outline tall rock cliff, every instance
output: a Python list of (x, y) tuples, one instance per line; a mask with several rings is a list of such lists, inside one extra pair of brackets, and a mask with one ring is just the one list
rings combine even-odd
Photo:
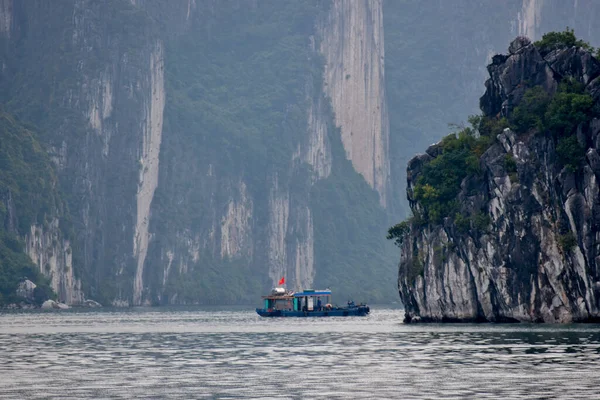
[[(372, 29), (373, 22), (364, 17), (346, 23), (350, 31), (342, 31), (333, 39), (327, 32), (357, 11), (354, 6), (341, 11), (338, 3), (307, 2), (293, 5), (269, 2), (232, 1), (230, 9), (202, 3), (189, 16), (188, 30), (171, 38), (166, 63), (170, 75), (167, 79), (174, 101), (167, 104), (163, 156), (166, 167), (161, 173), (153, 213), (150, 271), (144, 278), (147, 285), (146, 297), (162, 303), (196, 303), (218, 298), (230, 302), (250, 301), (285, 275), (289, 288), (336, 285), (335, 277), (348, 265), (346, 272), (351, 279), (337, 284), (338, 292), (345, 297), (358, 286), (353, 282), (366, 258), (345, 251), (362, 239), (356, 237), (344, 243), (342, 236), (329, 236), (329, 226), (348, 226), (333, 200), (317, 201), (324, 189), (339, 193), (347, 182), (360, 185), (355, 194), (368, 194), (368, 201), (356, 201), (356, 207), (366, 204), (377, 207), (375, 216), (359, 210), (356, 219), (367, 227), (361, 237), (370, 243), (384, 265), (390, 252), (380, 248), (375, 235), (365, 236), (386, 218), (372, 191), (347, 162), (337, 126), (343, 131), (346, 125), (334, 120), (327, 89), (327, 71), (341, 60), (329, 60), (321, 55), (325, 50), (342, 46), (359, 29)], [(381, 70), (380, 61), (371, 59), (373, 48), (355, 56), (351, 62), (364, 68)], [(343, 107), (361, 107), (362, 96), (354, 96), (350, 88)], [(237, 24), (238, 32), (233, 32), (214, 25), (220, 21)], [(373, 129), (355, 135), (356, 140), (374, 136)], [(339, 248), (333, 251), (341, 258), (327, 258), (333, 241)], [(384, 102), (382, 87), (375, 102)], [(374, 288), (380, 283), (368, 282), (365, 287)], [(368, 2), (356, 2), (356, 6), (366, 7)], [(197, 177), (193, 185), (189, 184), (189, 176)], [(195, 109), (185, 105), (183, 101), (195, 104)], [(242, 39), (250, 45), (239, 48)], [(236, 49), (236, 55), (231, 57), (230, 49)], [(295, 22), (290, 26), (286, 14)], [(199, 282), (195, 287), (185, 281)], [(354, 194), (344, 194), (349, 200)]]
[[(86, 296), (110, 304), (250, 302), (284, 274), (293, 287), (330, 285), (343, 298), (351, 294), (375, 301), (393, 300), (394, 285), (386, 278), (394, 274), (393, 251), (380, 241), (389, 216), (403, 214), (398, 195), (403, 189), (404, 166), (409, 154), (439, 138), (438, 133), (447, 122), (459, 122), (471, 109), (484, 62), (508, 37), (524, 31), (538, 38), (545, 31), (564, 27), (565, 21), (586, 39), (597, 37), (593, 21), (599, 7), (592, 1), (537, 0), (430, 2), (363, 0), (338, 0), (297, 2), (225, 0), (182, 1), (120, 0), (109, 2), (74, 0), (61, 2), (0, 0), (0, 100), (5, 112), (47, 152), (57, 181), (52, 192), (58, 200), (49, 210), (14, 202), (16, 190), (1, 192), (3, 208), (22, 216), (35, 214), (24, 227), (12, 231), (42, 273), (47, 274), (61, 299), (75, 304)], [(31, 185), (18, 187), (47, 195), (51, 189)], [(365, 270), (374, 271), (364, 283)]]
[[(54, 3), (42, 1), (20, 2), (0, 1), (1, 52), (0, 99), (9, 116), (30, 127), (31, 135), (47, 153), (47, 168), (56, 178), (53, 205), (30, 210), (15, 193), (30, 181), (1, 190), (2, 210), (9, 210), (5, 226), (20, 225), (17, 216), (32, 212), (37, 217), (24, 219), (26, 227), (12, 230), (41, 273), (46, 274), (61, 300), (75, 305), (88, 297), (113, 305), (173, 304), (253, 302), (284, 275), (290, 287), (331, 286), (343, 299), (352, 292), (365, 300), (391, 299), (392, 289), (380, 290), (393, 268), (391, 249), (379, 240), (387, 218), (383, 207), (389, 178), (385, 92), (383, 85), (383, 36), (381, 1), (312, 1), (297, 3), (270, 1), (117, 1), (106, 3), (83, 0)], [(359, 285), (364, 268), (371, 263), (383, 273)], [(355, 118), (366, 106), (369, 118)], [(332, 72), (340, 68), (354, 78)]]
[(340, 126), (342, 142), (348, 159), (352, 161), (354, 167), (379, 194), (382, 205), (386, 206), (390, 169), (388, 152), (389, 130), (387, 103), (385, 95), (384, 65), (385, 55), (383, 17), (383, 0), (366, 0), (352, 1), (334, 0), (328, 16), (321, 28), (321, 51), (325, 58), (325, 91), (331, 100), (336, 124)]
[[(139, 279), (148, 247), (148, 227), (150, 206), (157, 183), (165, 96), (164, 88), (163, 45), (151, 27), (151, 20), (128, 3), (103, 4), (85, 1), (75, 1), (58, 4), (43, 2), (14, 3), (6, 8), (12, 11), (10, 29), (5, 38), (2, 79), (3, 99), (8, 109), (21, 119), (34, 125), (54, 162), (71, 216), (58, 214), (58, 220), (48, 226), (56, 228), (63, 225), (66, 219), (72, 220), (75, 237), (67, 246), (73, 253), (63, 261), (52, 262), (52, 258), (64, 253), (65, 249), (46, 248), (47, 243), (57, 243), (54, 232), (43, 232), (41, 227), (31, 227), (31, 237), (26, 239), (27, 251), (43, 272), (52, 277), (53, 286), (61, 299), (74, 305), (83, 299), (81, 278), (86, 295), (108, 302), (119, 302), (132, 296), (139, 301)], [(70, 275), (57, 279), (64, 274), (62, 270), (80, 276), (76, 280)], [(123, 29), (113, 29), (114, 24), (122, 24)], [(50, 271), (44, 266), (49, 259)]]
[[(508, 54), (495, 56), (488, 69), (490, 75), (480, 104), (485, 116), (477, 127), (481, 136), (469, 129), (462, 131), (458, 137), (450, 136), (410, 161), (407, 172), (408, 198), (415, 217), (400, 229), (401, 254), (398, 285), (408, 321), (527, 321), (564, 322), (596, 320), (599, 316), (598, 290), (600, 286), (597, 213), (600, 203), (598, 158), (600, 127), (597, 111), (599, 103), (600, 62), (587, 50), (584, 42), (548, 40), (533, 44), (526, 38), (520, 37), (511, 43)], [(461, 159), (469, 172), (458, 176), (456, 202), (441, 200), (451, 178), (456, 180), (456, 168)], [(434, 170), (446, 177), (436, 185)], [(502, 130), (508, 120), (512, 128)], [(442, 215), (434, 214), (441, 209)]]
[[(25, 126), (4, 110), (0, 113), (0, 134), (2, 138), (0, 146), (0, 303), (24, 301), (15, 292), (16, 285), (25, 278), (36, 282), (38, 288), (36, 292), (42, 290), (34, 299), (39, 302), (47, 299), (38, 298), (51, 291), (46, 290), (48, 285), (53, 288), (60, 301), (74, 303), (82, 302), (81, 280), (74, 275), (71, 243), (73, 233), (68, 221), (58, 219), (65, 217), (65, 204), (58, 191), (56, 174), (52, 167), (52, 161), (30, 127)], [(49, 280), (43, 279), (44, 274)]]

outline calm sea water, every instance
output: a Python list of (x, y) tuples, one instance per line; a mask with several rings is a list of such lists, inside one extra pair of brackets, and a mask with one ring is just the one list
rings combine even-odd
[(368, 317), (316, 319), (261, 319), (250, 309), (151, 309), (8, 313), (0, 314), (0, 399), (161, 398), (385, 398), (396, 399), (419, 398), (565, 398), (600, 398), (600, 325), (494, 325), (490, 324), (402, 325), (403, 310), (379, 307)]

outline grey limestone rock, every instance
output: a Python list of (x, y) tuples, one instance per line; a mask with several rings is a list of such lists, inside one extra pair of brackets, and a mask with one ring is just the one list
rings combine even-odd
[(509, 46), (508, 50), (511, 55), (516, 54), (521, 50), (531, 44), (531, 40), (528, 38), (524, 36), (519, 36), (513, 40)]
[(41, 306), (42, 309), (58, 309), (62, 310), (71, 308), (69, 306), (63, 303), (57, 302), (53, 300), (46, 300)]
[(34, 291), (37, 286), (36, 284), (31, 281), (27, 279), (26, 279), (19, 283), (19, 284), (16, 291), (17, 296), (21, 297), (29, 301), (33, 301), (34, 299)]
[(80, 305), (87, 308), (101, 308), (102, 306), (101, 304), (93, 300), (89, 299), (87, 299)]
[[(462, 182), (459, 200), (462, 214), (486, 213), (491, 223), (483, 229), (470, 228), (467, 232), (461, 232), (448, 217), (441, 225), (413, 226), (402, 243), (398, 285), (400, 296), (405, 305), (406, 321), (497, 321), (560, 322), (594, 321), (600, 319), (600, 198), (598, 182), (600, 178), (600, 157), (598, 153), (600, 138), (600, 121), (595, 119), (578, 127), (578, 141), (587, 147), (584, 165), (575, 173), (560, 165), (552, 136), (541, 134), (520, 134), (505, 130), (481, 157), (482, 178), (468, 177)], [(518, 104), (525, 89), (538, 84), (552, 94), (562, 79), (572, 77), (587, 85), (590, 95), (598, 92), (598, 61), (587, 52), (577, 48), (565, 48), (549, 53), (545, 59), (527, 38), (517, 38), (510, 46), (508, 55), (494, 57), (488, 68), (490, 77), (486, 83), (486, 93), (481, 99), (481, 108), (487, 116), (509, 115), (512, 108)], [(426, 154), (414, 157), (408, 164), (407, 176), (408, 196), (414, 213), (420, 207), (411, 195), (425, 163), (439, 155), (439, 148), (431, 145)], [(516, 164), (516, 173), (507, 171), (506, 158), (512, 158)]]

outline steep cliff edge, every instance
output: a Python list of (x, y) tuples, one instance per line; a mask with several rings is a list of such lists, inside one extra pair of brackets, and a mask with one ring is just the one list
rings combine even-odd
[[(9, 114), (0, 109), (0, 207), (0, 307), (4, 303), (18, 303), (25, 300), (16, 294), (15, 290), (20, 281), (26, 278), (34, 282), (37, 286), (35, 300), (40, 303), (52, 295), (49, 285), (63, 302), (76, 303), (83, 301), (80, 279), (76, 278), (72, 266), (72, 251), (70, 244), (72, 233), (64, 203), (57, 188), (58, 179), (51, 160), (33, 132)], [(59, 224), (59, 217), (64, 219)]]
[(177, 303), (252, 302), (283, 275), (294, 287), (330, 285), (341, 298), (351, 295), (374, 301), (393, 301), (395, 283), (387, 279), (395, 273), (393, 249), (379, 241), (390, 214), (404, 214), (397, 193), (405, 189), (399, 178), (409, 156), (438, 138), (439, 128), (468, 113), (483, 79), (483, 58), (518, 32), (540, 33), (567, 23), (593, 40), (599, 7), (591, 1), (531, 0), (438, 2), (434, 4), (394, 0), (226, 1), (73, 0), (60, 2), (0, 0), (0, 102), (8, 114), (24, 125), (54, 164), (43, 167), (56, 174), (56, 188), (29, 185), (35, 195), (59, 200), (48, 211), (16, 202), (15, 191), (0, 193), (4, 208), (19, 216), (37, 214), (16, 235), (23, 253), (45, 274), (62, 301), (77, 303), (85, 296), (114, 305)]
[[(352, 294), (368, 301), (392, 300), (393, 286), (382, 277), (393, 272), (393, 251), (379, 240), (387, 215), (379, 200), (384, 201), (388, 177), (386, 106), (383, 85), (382, 0), (281, 2), (276, 0), (219, 2), (120, 0), (108, 3), (80, 0), (60, 2), (0, 0), (0, 103), (11, 116), (33, 127), (31, 135), (49, 156), (45, 168), (56, 175), (53, 189), (30, 185), (37, 197), (56, 195), (58, 205), (44, 212), (17, 200), (16, 191), (0, 190), (0, 202), (15, 215), (37, 214), (10, 238), (24, 243), (20, 252), (28, 255), (65, 303), (82, 303), (84, 294), (105, 304), (126, 305), (254, 302), (284, 275), (290, 288), (331, 285), (341, 299)], [(334, 101), (341, 120), (335, 121), (327, 87), (344, 95)], [(359, 282), (369, 264), (382, 271), (367, 282)], [(366, 106), (369, 118), (356, 118)], [(341, 137), (352, 131), (350, 143)], [(342, 75), (349, 68), (352, 79)]]
[[(268, 1), (252, 2), (236, 0), (223, 7), (200, 1), (186, 18), (186, 30), (165, 41), (165, 121), (161, 147), (159, 182), (151, 209), (149, 249), (142, 275), (142, 298), (158, 304), (186, 304), (216, 302), (253, 302), (284, 275), (290, 289), (331, 286), (340, 298), (352, 295), (382, 302), (394, 289), (379, 276), (359, 284), (363, 268), (371, 264), (390, 272), (391, 250), (377, 240), (386, 217), (375, 192), (347, 159), (341, 136), (346, 124), (335, 120), (327, 89), (327, 70), (342, 64), (381, 72), (382, 65), (377, 48), (368, 47), (350, 59), (327, 60), (324, 50), (339, 51), (359, 30), (363, 39), (373, 41), (374, 30), (382, 29), (365, 11), (357, 19), (355, 13), (378, 1), (341, 2), (319, 1), (291, 2)], [(356, 87), (346, 87), (338, 106), (362, 109), (366, 83), (378, 86), (376, 92), (369, 92), (371, 109), (385, 102), (377, 73)], [(354, 131), (354, 140), (372, 141), (372, 134), (381, 135), (380, 128)], [(333, 87), (349, 81), (344, 78), (331, 83)], [(373, 165), (373, 158), (367, 158), (363, 165)]]
[[(73, 304), (81, 302), (84, 294), (105, 303), (125, 304), (139, 299), (141, 289), (139, 280), (145, 261), (149, 238), (150, 205), (157, 185), (164, 102), (163, 47), (148, 15), (128, 2), (100, 3), (81, 0), (57, 4), (40, 1), (23, 3), (5, 0), (0, 11), (5, 22), (0, 37), (0, 58), (3, 67), (0, 74), (1, 102), (10, 113), (35, 128), (36, 136), (49, 154), (58, 178), (56, 188), (65, 204), (64, 211), (55, 212), (47, 224), (38, 222), (27, 230), (25, 249), (41, 271), (49, 277), (61, 300)], [(60, 230), (69, 220), (71, 224), (71, 240), (63, 243)]]
[(495, 56), (488, 68), (490, 75), (481, 102), (482, 116), (473, 120), (474, 125), (446, 138), (409, 162), (407, 172), (407, 195), (414, 216), (406, 222), (395, 226), (390, 231), (401, 248), (398, 283), (400, 296), (405, 305), (406, 321), (528, 321), (563, 322), (595, 320), (599, 317), (600, 261), (600, 197), (597, 180), (600, 176), (600, 121), (598, 117), (600, 64), (585, 43), (578, 41), (568, 32), (547, 36), (534, 44), (522, 36), (511, 43), (508, 54)]
[(387, 103), (385, 93), (384, 66), (385, 54), (383, 24), (383, 0), (362, 0), (352, 1), (334, 0), (331, 5), (328, 17), (319, 28), (322, 36), (321, 51), (325, 58), (324, 89), (331, 100), (336, 124), (341, 128), (341, 136), (347, 158), (352, 161), (352, 165), (379, 194), (381, 204), (386, 206), (390, 172), (389, 155), (389, 125)]

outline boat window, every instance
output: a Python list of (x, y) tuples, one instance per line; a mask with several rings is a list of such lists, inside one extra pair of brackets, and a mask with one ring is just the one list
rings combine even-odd
[(272, 299), (271, 302), (271, 308), (274, 310), (292, 310), (293, 307), (291, 298), (287, 298), (283, 299)]

